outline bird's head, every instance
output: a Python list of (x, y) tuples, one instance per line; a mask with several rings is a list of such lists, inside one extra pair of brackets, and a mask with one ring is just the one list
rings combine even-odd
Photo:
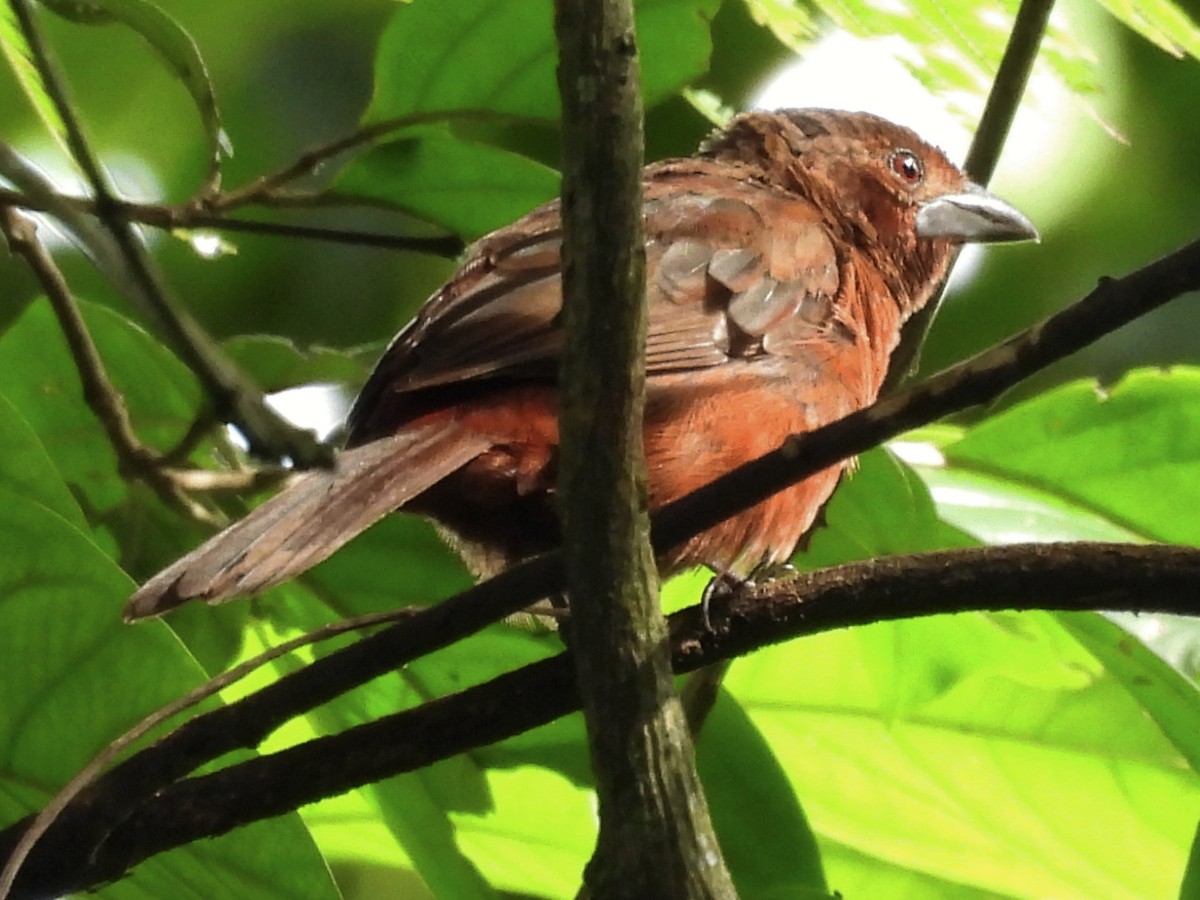
[(955, 244), (1037, 240), (1037, 230), (1021, 212), (968, 179), (942, 152), (909, 129), (868, 113), (818, 109), (747, 113), (738, 116), (701, 146), (703, 156), (743, 166), (750, 174), (809, 199), (818, 207), (830, 231), (873, 259), (884, 276), (900, 277), (901, 270), (924, 281), (941, 278)]

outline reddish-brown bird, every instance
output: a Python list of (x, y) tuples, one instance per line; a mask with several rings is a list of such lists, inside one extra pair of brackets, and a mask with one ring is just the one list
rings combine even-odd
[[(652, 511), (779, 445), (788, 434), (812, 430), (874, 402), (904, 322), (924, 304), (945, 274), (955, 243), (1033, 239), (1034, 228), (1022, 214), (969, 181), (942, 153), (908, 130), (868, 114), (818, 110), (742, 114), (703, 145), (695, 157), (651, 164), (644, 173), (649, 328), (644, 439)], [(494, 572), (558, 543), (554, 488), (558, 440), (556, 379), (562, 350), (559, 205), (550, 203), (475, 243), (460, 268), (391, 343), (353, 407), (347, 444), (332, 470), (305, 473), (273, 499), (151, 579), (128, 602), (127, 619), (156, 615), (193, 598), (215, 601), (260, 590), (306, 571), (383, 516), (399, 508), (431, 517), (477, 575)], [(664, 574), (700, 564), (736, 571), (789, 558), (833, 490), (845, 466), (839, 463), (671, 550), (659, 562)]]

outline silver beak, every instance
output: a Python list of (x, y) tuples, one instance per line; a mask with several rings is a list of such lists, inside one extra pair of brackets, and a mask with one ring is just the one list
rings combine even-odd
[(916, 229), (918, 236), (925, 238), (949, 238), (956, 241), (976, 243), (1039, 240), (1038, 232), (1030, 220), (1018, 210), (973, 182), (968, 182), (961, 192), (943, 195), (923, 204), (917, 212)]

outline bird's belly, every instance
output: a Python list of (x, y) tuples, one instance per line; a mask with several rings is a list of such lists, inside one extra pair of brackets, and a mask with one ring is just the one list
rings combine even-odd
[[(790, 391), (766, 389), (761, 382), (742, 388), (734, 383), (722, 390), (700, 389), (683, 405), (669, 393), (652, 399), (648, 409), (646, 432), (650, 509), (656, 510), (741, 465), (777, 449), (789, 435), (803, 433), (845, 415), (868, 401), (839, 386), (824, 384), (816, 398)], [(841, 461), (687, 541), (659, 559), (664, 574), (699, 565), (745, 574), (761, 563), (786, 562), (817, 519), (819, 512), (832, 493), (847, 463)]]

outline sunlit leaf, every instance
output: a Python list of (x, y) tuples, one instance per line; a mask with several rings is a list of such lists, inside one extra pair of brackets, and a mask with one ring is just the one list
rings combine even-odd
[(1200, 369), (1181, 367), (1169, 370), (1137, 370), (1106, 391), (1091, 382), (1076, 382), (1053, 390), (989, 418), (969, 430), (962, 439), (943, 448), (950, 466), (994, 475), (1025, 488), (1056, 495), (1061, 502), (1090, 511), (1120, 529), (1149, 540), (1200, 544), (1200, 518), (1193, 513), (1200, 507)]
[[(820, 635), (754, 654), (736, 663), (727, 684), (772, 746), (819, 835), (865, 856), (984, 892), (1016, 896), (1102, 896), (1111, 899), (1169, 895), (1175, 887), (1195, 822), (1200, 783), (1140, 706), (1110, 674), (1072, 644), (1050, 616), (1001, 617), (962, 615), (914, 622), (909, 639), (897, 642), (893, 623)], [(891, 682), (922, 672), (923, 690), (909, 689), (909, 706), (896, 716)], [(840, 888), (840, 865), (855, 861), (836, 854), (825, 859), (831, 888)], [(1119, 833), (1138, 853), (1114, 854), (1108, 836)], [(973, 658), (976, 647), (989, 647), (981, 666)], [(1005, 643), (1021, 652), (1000, 653)]]
[(1193, 772), (1200, 774), (1200, 731), (1196, 726), (1200, 719), (1200, 692), (1197, 687), (1116, 624), (1100, 616), (1090, 615), (1061, 614), (1058, 619), (1071, 634), (1119, 681), (1150, 715), (1163, 733), (1192, 768)]

